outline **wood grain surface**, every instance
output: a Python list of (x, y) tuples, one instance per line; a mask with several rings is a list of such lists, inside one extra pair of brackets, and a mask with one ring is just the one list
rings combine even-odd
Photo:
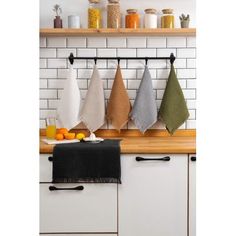
[(127, 28), (113, 29), (106, 28), (98, 29), (82, 29), (60, 28), (62, 29), (56, 28), (58, 29), (50, 28), (41, 28), (40, 31), (40, 36), (46, 37), (51, 36), (57, 37), (64, 36), (117, 36), (195, 36), (196, 34), (196, 29), (194, 28), (180, 28), (170, 29), (166, 28), (148, 29), (143, 28), (137, 29), (125, 29)]
[[(196, 153), (196, 130), (178, 130), (172, 137), (164, 130), (160, 131), (154, 130), (150, 130), (143, 135), (139, 131), (135, 130), (127, 130), (123, 131), (119, 134), (116, 130), (100, 130), (96, 132), (97, 136), (105, 138), (122, 139), (121, 144), (121, 153), (127, 153), (125, 154), (131, 153), (135, 154), (142, 153)], [(40, 133), (41, 134), (40, 139), (40, 153), (52, 153), (54, 145), (48, 145), (41, 141), (45, 134), (45, 130), (41, 130)], [(89, 135), (85, 131), (81, 130), (87, 135)], [(74, 132), (81, 132), (80, 130)]]

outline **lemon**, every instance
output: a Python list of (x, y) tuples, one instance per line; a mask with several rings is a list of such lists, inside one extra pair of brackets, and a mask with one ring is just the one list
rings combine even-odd
[(76, 136), (76, 138), (79, 140), (83, 140), (81, 139), (85, 138), (85, 135), (82, 133), (78, 133)]

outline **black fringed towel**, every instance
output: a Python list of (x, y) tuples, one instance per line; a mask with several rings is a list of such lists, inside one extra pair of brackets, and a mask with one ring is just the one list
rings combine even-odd
[(53, 183), (75, 183), (79, 182), (100, 183), (121, 183), (121, 176), (120, 153), (120, 140), (104, 140), (103, 142), (94, 144), (95, 143), (88, 143), (84, 142), (76, 143), (64, 144), (56, 145), (53, 150)]

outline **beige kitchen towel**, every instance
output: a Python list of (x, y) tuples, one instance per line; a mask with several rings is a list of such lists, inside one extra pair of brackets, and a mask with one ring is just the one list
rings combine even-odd
[(129, 114), (131, 110), (131, 104), (126, 90), (124, 84), (122, 77), (120, 66), (118, 65), (115, 77), (112, 88), (111, 94), (108, 102), (107, 111), (107, 116), (108, 120), (110, 120), (113, 127), (119, 131), (128, 121), (129, 119)]
[(80, 92), (77, 81), (76, 80), (76, 72), (73, 68), (73, 65), (70, 65), (68, 72), (67, 78), (64, 85), (64, 89), (60, 100), (57, 109), (57, 117), (61, 127), (66, 127), (64, 128), (70, 129), (74, 127), (80, 123), (79, 114), (81, 99)]
[(89, 130), (91, 132), (93, 132), (100, 128), (105, 122), (105, 102), (103, 84), (102, 80), (100, 78), (98, 70), (96, 66), (95, 64), (89, 86), (84, 102), (80, 115), (81, 120), (86, 126)]

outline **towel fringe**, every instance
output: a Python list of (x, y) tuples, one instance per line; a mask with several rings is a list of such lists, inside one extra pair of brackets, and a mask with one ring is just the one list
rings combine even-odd
[(119, 178), (57, 178), (52, 181), (52, 183), (114, 183), (121, 184), (121, 179)]

